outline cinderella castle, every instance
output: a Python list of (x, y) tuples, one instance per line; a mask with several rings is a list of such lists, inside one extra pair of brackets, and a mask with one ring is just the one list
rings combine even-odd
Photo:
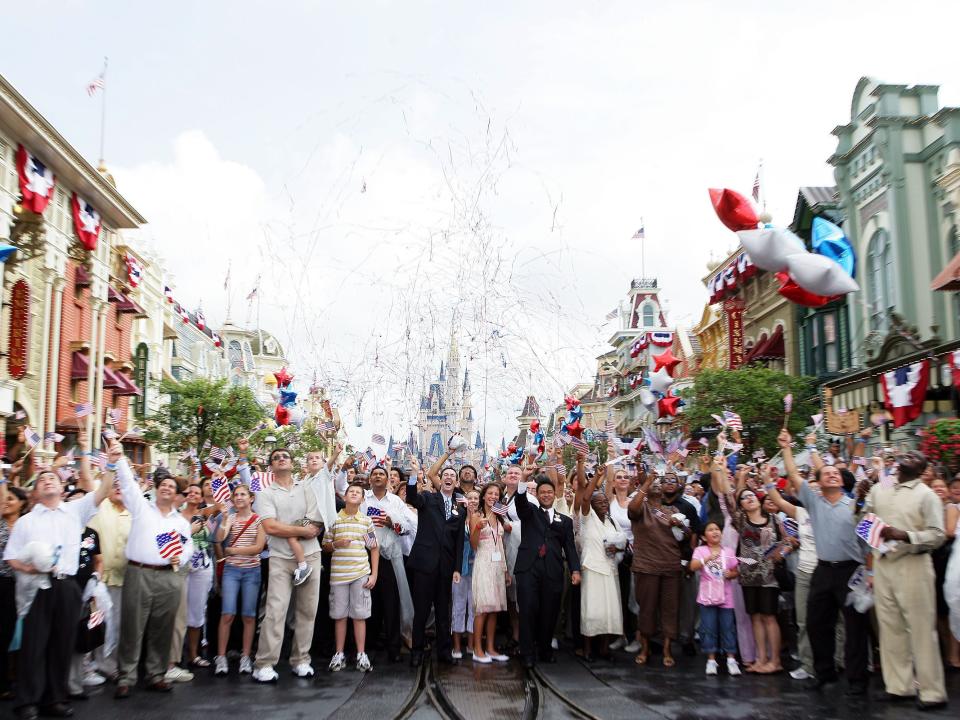
[(458, 464), (468, 463), (480, 468), (486, 463), (484, 445), (479, 431), (475, 430), (475, 422), (472, 410), (471, 389), (468, 369), (464, 369), (461, 377), (460, 360), (456, 332), (452, 329), (449, 349), (446, 364), (441, 360), (439, 376), (421, 396), (418, 423), (420, 452), (424, 462), (443, 454), (452, 435), (458, 432), (470, 443), (468, 449), (454, 457)]

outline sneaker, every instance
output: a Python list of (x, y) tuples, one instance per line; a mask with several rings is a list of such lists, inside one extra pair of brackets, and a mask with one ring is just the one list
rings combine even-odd
[(618, 650), (622, 648), (626, 645), (626, 638), (621, 636), (612, 643), (609, 646), (611, 650)]
[(559, 650), (559, 644), (558, 639), (554, 637), (551, 641), (551, 648), (554, 650)]
[(498, 662), (509, 662), (509, 657), (505, 655), (501, 654), (490, 654), (489, 656), (493, 661)]
[(313, 570), (311, 566), (307, 565), (307, 567), (295, 569), (294, 574), (293, 585), (298, 586), (304, 583), (310, 576)]
[(272, 683), (277, 682), (279, 676), (272, 666), (266, 666), (253, 671), (252, 676), (253, 680), (260, 683)]
[(168, 670), (164, 676), (164, 681), (168, 683), (187, 682), (194, 680), (194, 675), (189, 671), (178, 666), (174, 666)]
[(301, 678), (312, 677), (314, 674), (314, 670), (309, 663), (302, 663), (295, 666), (292, 669), (293, 674)]
[(453, 659), (459, 660), (463, 658), (463, 653), (460, 651), (452, 651), (451, 655)]
[(474, 654), (472, 660), (476, 663), (486, 664), (490, 664), (494, 661), (487, 655), (481, 656)]
[(229, 670), (227, 658), (224, 656), (216, 656), (214, 660), (215, 662), (214, 676), (224, 676), (228, 674)]
[(359, 672), (368, 672), (372, 670), (372, 667), (369, 659), (366, 653), (361, 652), (357, 654), (356, 665), (356, 670)]
[(718, 673), (718, 663), (713, 659), (709, 659), (706, 664), (705, 674), (709, 676), (716, 676)]
[(735, 658), (729, 657), (727, 659), (727, 669), (728, 675), (733, 676), (737, 676), (741, 675), (741, 671), (739, 666)]
[(91, 671), (84, 676), (82, 681), (82, 685), (87, 686), (98, 686), (103, 684), (107, 681), (103, 676), (96, 672)]
[(346, 667), (346, 660), (343, 652), (339, 652), (334, 654), (328, 666), (328, 670), (331, 672), (338, 672), (342, 670)]
[(641, 642), (635, 640), (624, 646), (623, 650), (627, 653), (634, 654), (638, 653), (641, 648)]
[(247, 674), (252, 673), (253, 669), (253, 665), (251, 660), (249, 656), (243, 655), (240, 659), (239, 670), (240, 674)]
[(792, 679), (801, 681), (809, 679), (814, 676), (807, 672), (801, 667), (799, 667), (794, 670), (789, 673), (789, 674)]

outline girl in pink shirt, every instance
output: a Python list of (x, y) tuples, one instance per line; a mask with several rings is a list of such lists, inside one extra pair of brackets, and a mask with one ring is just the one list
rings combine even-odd
[(732, 676), (740, 675), (741, 671), (735, 658), (737, 643), (733, 595), (733, 585), (738, 574), (738, 561), (735, 554), (721, 545), (722, 530), (716, 522), (708, 522), (703, 531), (704, 544), (695, 549), (690, 564), (690, 571), (700, 571), (700, 583), (697, 601), (700, 608), (700, 636), (703, 651), (708, 654), (706, 675), (718, 675), (717, 651), (727, 653), (727, 673)]

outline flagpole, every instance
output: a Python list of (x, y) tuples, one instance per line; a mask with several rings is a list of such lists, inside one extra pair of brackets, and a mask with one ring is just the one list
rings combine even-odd
[(641, 277), (646, 278), (645, 267), (645, 224), (643, 219), (641, 216), (641, 229), (643, 232), (643, 236), (640, 238), (641, 242)]
[(105, 81), (109, 58), (105, 57), (103, 70), (101, 76), (103, 80), (103, 84), (101, 88), (101, 121), (100, 126), (100, 165), (103, 166), (105, 162), (105, 126), (106, 104), (106, 96), (107, 94)]
[(762, 207), (764, 212), (766, 212), (767, 206), (767, 200), (765, 186), (765, 178), (763, 172), (763, 159), (760, 157), (758, 174), (759, 174), (761, 183), (760, 187), (762, 196)]

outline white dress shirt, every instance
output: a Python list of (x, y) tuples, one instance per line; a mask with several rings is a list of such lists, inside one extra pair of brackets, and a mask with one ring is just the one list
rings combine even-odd
[(159, 566), (171, 564), (170, 559), (161, 556), (157, 537), (165, 533), (178, 532), (181, 536), (182, 550), (180, 554), (182, 564), (184, 558), (190, 558), (194, 552), (190, 524), (175, 507), (166, 515), (158, 509), (155, 503), (148, 502), (144, 497), (138, 484), (134, 478), (126, 458), (121, 458), (117, 464), (116, 476), (119, 482), (124, 505), (131, 515), (131, 526), (126, 548), (126, 559), (143, 564)]
[(59, 558), (53, 571), (59, 575), (74, 576), (78, 569), (81, 537), (83, 530), (87, 523), (97, 512), (95, 493), (89, 492), (82, 499), (74, 502), (59, 502), (55, 508), (49, 508), (41, 504), (36, 504), (32, 510), (17, 521), (12, 530), (3, 555), (3, 560), (19, 560), (24, 549), (31, 541), (47, 544), (56, 552), (59, 547)]

